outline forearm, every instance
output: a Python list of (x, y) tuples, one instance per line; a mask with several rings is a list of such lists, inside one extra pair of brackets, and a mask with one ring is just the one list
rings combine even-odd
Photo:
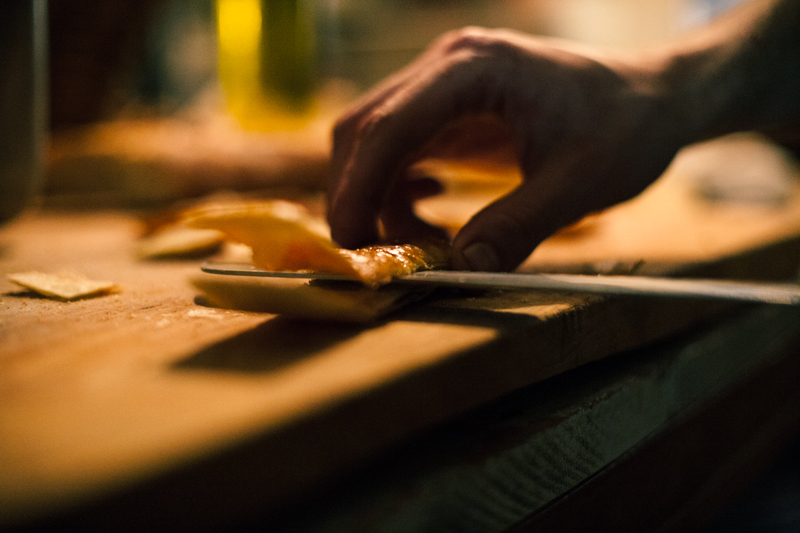
[(672, 95), (677, 117), (685, 122), (690, 141), (702, 140), (737, 131), (758, 130), (778, 138), (796, 138), (800, 128), (800, 3), (796, 0), (755, 0), (691, 38), (661, 51), (664, 58), (661, 78), (667, 93)]

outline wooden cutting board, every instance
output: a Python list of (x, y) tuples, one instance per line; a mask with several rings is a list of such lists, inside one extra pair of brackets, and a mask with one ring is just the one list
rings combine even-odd
[[(297, 322), (273, 316), (199, 306), (187, 278), (199, 269), (199, 261), (138, 262), (132, 253), (139, 225), (133, 216), (120, 212), (60, 213), (32, 212), (0, 230), (0, 475), (0, 526), (16, 524), (108, 501), (150, 495), (153, 502), (179, 490), (183, 501), (201, 510), (210, 490), (215, 510), (207, 523), (286, 502), (336, 475), (353, 468), (406, 437), (507, 392), (614, 353), (650, 342), (737, 307), (731, 304), (540, 293), (442, 293), (370, 325)], [(571, 271), (614, 271), (643, 262), (642, 270), (661, 273), (688, 269), (717, 275), (783, 279), (794, 276), (800, 263), (800, 190), (781, 206), (714, 205), (695, 199), (680, 180), (666, 180), (637, 200), (601, 216), (581, 231), (554, 239), (541, 247), (523, 267), (536, 270), (558, 265)], [(67, 270), (120, 284), (118, 293), (69, 303), (39, 298), (4, 280), (6, 274), (30, 270), (53, 272)]]

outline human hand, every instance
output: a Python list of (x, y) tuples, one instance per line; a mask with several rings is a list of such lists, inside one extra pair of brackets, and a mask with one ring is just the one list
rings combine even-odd
[(452, 268), (468, 270), (511, 270), (520, 264), (545, 237), (585, 216), (635, 196), (659, 176), (688, 138), (670, 104), (669, 94), (662, 87), (657, 63), (641, 57), (604, 56), (594, 51), (579, 50), (569, 45), (512, 32), (471, 28), (445, 35), (415, 62), (374, 89), (363, 101), (339, 121), (334, 132), (329, 205), (329, 220), (334, 240), (344, 247), (360, 247), (378, 239), (377, 221), (381, 220), (388, 239), (438, 232), (413, 214), (413, 201), (439, 191), (434, 181), (412, 179), (410, 166), (436, 149), (443, 139), (457, 135), (476, 135), (475, 124), (486, 125), (488, 115), (503, 127), (524, 179), (517, 189), (478, 212), (454, 237)]

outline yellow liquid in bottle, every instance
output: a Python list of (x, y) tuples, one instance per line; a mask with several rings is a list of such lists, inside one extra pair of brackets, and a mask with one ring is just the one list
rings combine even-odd
[(313, 0), (216, 0), (216, 8), (219, 54), (219, 72), (221, 84), (226, 94), (229, 112), (247, 129), (259, 131), (282, 131), (303, 129), (314, 116), (316, 111), (313, 95), (315, 87), (315, 27)]

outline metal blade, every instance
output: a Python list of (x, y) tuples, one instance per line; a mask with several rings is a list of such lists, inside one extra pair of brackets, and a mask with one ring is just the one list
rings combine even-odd
[[(595, 276), (563, 274), (500, 273), (433, 270), (419, 272), (394, 278), (393, 283), (402, 283), (467, 288), (521, 290), (529, 289), (610, 295), (649, 296), (712, 299), (790, 305), (800, 305), (800, 285), (789, 283), (769, 283), (700, 279), (666, 278), (635, 276)], [(266, 271), (246, 264), (219, 264), (207, 263), (202, 266), (203, 271), (215, 274), (247, 276), (301, 278), (327, 280), (351, 280), (341, 275), (306, 272), (286, 272)]]
[(266, 277), (289, 278), (324, 280), (349, 281), (356, 281), (339, 274), (334, 274), (320, 273), (308, 271), (270, 271), (261, 269), (250, 264), (242, 263), (218, 263), (206, 262), (201, 265), (201, 270), (206, 273), (228, 275), (258, 277)]

